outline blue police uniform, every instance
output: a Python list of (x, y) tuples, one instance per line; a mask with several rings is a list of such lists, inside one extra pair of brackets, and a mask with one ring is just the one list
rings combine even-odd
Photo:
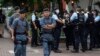
[[(91, 35), (89, 37), (90, 39), (89, 47), (87, 47), (87, 49), (92, 50), (95, 47), (95, 25), (94, 25), (94, 14), (92, 12), (87, 12), (85, 15), (87, 17), (85, 17), (86, 20), (85, 20), (85, 38), (87, 38), (88, 39), (88, 35)], [(87, 41), (86, 41), (87, 42)], [(87, 44), (88, 44), (88, 43)]]
[(94, 22), (95, 20), (95, 43), (96, 41), (95, 46), (96, 48), (100, 48), (100, 16), (96, 16)]
[(41, 33), (42, 42), (43, 46), (44, 56), (50, 56), (51, 48), (52, 42), (53, 42), (52, 29), (51, 30), (49, 29), (45, 29), (44, 26), (48, 24), (56, 24), (55, 20), (49, 17), (47, 20), (47, 18), (43, 18), (40, 20), (41, 30), (42, 35)]
[(9, 27), (10, 25), (10, 28), (13, 23), (14, 19), (18, 18), (19, 17), (19, 13), (14, 13), (9, 19)]
[(15, 56), (26, 56), (26, 49), (27, 37), (26, 30), (27, 32), (29, 27), (27, 21), (25, 20), (21, 20), (20, 18), (16, 18), (18, 19), (15, 19), (12, 25), (12, 27), (14, 30), (15, 34), (15, 38), (14, 43), (15, 41), (14, 45), (15, 44), (14, 48)]
[[(85, 52), (86, 48), (86, 42), (85, 44), (86, 39), (84, 37), (84, 27), (85, 17), (84, 13), (80, 13), (77, 12), (73, 13), (73, 14), (70, 19), (70, 20), (73, 24), (74, 28), (73, 30), (74, 40), (75, 44), (74, 42), (74, 48), (75, 52), (79, 52), (79, 43), (81, 42), (82, 47), (82, 51)], [(81, 18), (81, 16), (82, 16), (82, 17)]]
[(100, 21), (100, 16), (96, 16), (98, 17), (95, 17), (95, 22), (96, 22)]
[(54, 51), (55, 52), (61, 53), (60, 49), (59, 51), (59, 46), (61, 33), (61, 29), (63, 25), (63, 24), (57, 21), (58, 20), (60, 19), (58, 17), (60, 16), (54, 13), (52, 16), (52, 17), (56, 22), (56, 27), (55, 27), (53, 35), (55, 40), (54, 45), (53, 44), (52, 48)]

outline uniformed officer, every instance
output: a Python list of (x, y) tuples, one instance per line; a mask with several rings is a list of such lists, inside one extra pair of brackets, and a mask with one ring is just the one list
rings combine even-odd
[(45, 8), (43, 11), (43, 18), (40, 20), (41, 30), (42, 35), (41, 33), (42, 42), (43, 46), (44, 56), (50, 56), (51, 48), (52, 43), (53, 44), (54, 39), (52, 34), (53, 32), (54, 27), (55, 28), (56, 23), (54, 19), (50, 17), (50, 12), (48, 8)]
[(59, 13), (59, 9), (56, 9), (52, 16), (52, 18), (56, 20), (56, 26), (54, 30), (54, 34), (53, 32), (54, 36), (53, 34), (55, 40), (53, 48), (52, 48), (55, 53), (61, 53), (62, 52), (59, 48), (60, 39), (61, 33), (61, 29), (64, 23), (64, 20), (60, 18)]
[(29, 36), (28, 32), (29, 34), (28, 29), (29, 29), (28, 22), (27, 22), (25, 17), (26, 15), (26, 11), (22, 10), (21, 9), (19, 18), (15, 19), (12, 25), (11, 31), (12, 33), (12, 39), (14, 42), (14, 46), (15, 44), (14, 48), (15, 56), (26, 56), (26, 45), (28, 41), (28, 36)]
[(84, 15), (86, 16), (85, 23), (85, 37), (88, 38), (88, 35), (90, 39), (88, 40), (90, 40), (89, 47), (87, 47), (87, 49), (92, 50), (95, 46), (95, 33), (94, 20), (94, 14), (92, 12), (91, 6), (89, 6), (88, 9), (87, 13)]
[(70, 19), (73, 24), (74, 28), (73, 30), (74, 40), (75, 44), (74, 42), (74, 50), (71, 52), (76, 53), (80, 52), (79, 51), (79, 44), (81, 41), (82, 51), (83, 52), (85, 52), (86, 45), (85, 41), (87, 40), (84, 38), (84, 18), (85, 20), (84, 16), (85, 17), (83, 13), (81, 11), (81, 7), (80, 6), (76, 9), (78, 10), (74, 13), (73, 14), (71, 17), (71, 19)]
[(32, 38), (31, 43), (31, 47), (35, 46), (39, 46), (38, 41), (38, 31), (39, 27), (38, 24), (39, 26), (39, 21), (37, 15), (36, 17), (36, 13), (35, 11), (32, 15), (31, 27), (32, 33)]
[(0, 38), (3, 37), (4, 29), (4, 25), (6, 17), (2, 12), (2, 9), (0, 9)]
[(63, 27), (63, 29), (66, 39), (66, 47), (68, 51), (69, 49), (69, 45), (73, 44), (72, 43), (72, 39), (71, 41), (72, 38), (71, 35), (72, 37), (71, 32), (71, 27), (70, 22), (69, 15), (66, 10), (65, 12), (64, 10), (64, 15), (65, 23)]
[(11, 34), (11, 26), (14, 20), (19, 17), (20, 13), (19, 15), (20, 9), (20, 7), (16, 6), (14, 9), (15, 11), (13, 15), (9, 18), (9, 28)]
[(100, 17), (99, 12), (100, 11), (96, 10), (95, 11), (96, 16), (94, 20), (95, 22), (95, 40), (96, 44), (95, 42), (95, 48), (100, 48)]

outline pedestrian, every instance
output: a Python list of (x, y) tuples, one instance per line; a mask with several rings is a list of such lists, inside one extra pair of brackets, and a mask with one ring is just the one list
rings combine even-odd
[(56, 20), (56, 27), (55, 27), (53, 35), (55, 40), (54, 44), (52, 48), (55, 53), (62, 53), (62, 52), (59, 48), (60, 39), (61, 33), (61, 29), (64, 23), (64, 19), (61, 19), (59, 13), (59, 9), (55, 9), (55, 10), (52, 16), (53, 19)]
[(44, 56), (50, 56), (51, 50), (51, 46), (53, 43), (54, 39), (53, 34), (53, 30), (55, 27), (56, 23), (54, 19), (50, 16), (50, 12), (48, 8), (45, 8), (43, 11), (43, 16), (41, 20), (40, 19), (41, 31), (41, 36), (43, 47)]
[(32, 34), (31, 47), (38, 46), (39, 46), (38, 41), (38, 36), (39, 38), (38, 34), (38, 31), (40, 27), (39, 26), (40, 24), (37, 16), (36, 15), (37, 12), (34, 12), (32, 15), (31, 26)]
[(30, 36), (29, 33), (29, 26), (27, 21), (26, 20), (26, 11), (22, 10), (20, 10), (19, 14), (20, 12), (20, 16), (18, 18), (14, 20), (12, 25), (11, 28), (12, 26), (11, 31), (12, 35), (12, 39), (14, 42), (14, 52), (15, 56), (26, 56), (26, 46), (28, 42), (28, 37)]
[(72, 41), (71, 38), (72, 40), (71, 34), (71, 30), (70, 19), (69, 15), (66, 10), (65, 12), (64, 10), (64, 15), (65, 23), (63, 27), (63, 31), (65, 35), (66, 39), (66, 49), (69, 50), (69, 46), (73, 43), (70, 42)]
[(95, 9), (94, 11), (95, 13), (95, 20), (94, 18), (95, 26), (95, 48), (100, 48), (100, 18), (99, 11)]
[(2, 9), (0, 9), (0, 38), (4, 37), (3, 36), (4, 31), (4, 27), (6, 16), (2, 13)]
[(88, 8), (87, 14), (86, 12), (85, 17), (86, 15), (85, 24), (85, 36), (87, 39), (89, 35), (90, 44), (89, 42), (89, 47), (87, 47), (88, 50), (92, 50), (95, 46), (95, 33), (94, 20), (94, 14), (92, 13), (92, 9), (90, 5)]
[(73, 24), (74, 30), (73, 28), (74, 41), (75, 42), (74, 45), (74, 50), (71, 52), (76, 53), (80, 52), (79, 51), (79, 44), (80, 42), (82, 47), (81, 51), (84, 52), (86, 51), (85, 47), (86, 49), (86, 42), (85, 44), (86, 39), (84, 37), (84, 29), (85, 25), (84, 27), (85, 16), (83, 12), (82, 14), (81, 7), (79, 5), (77, 8), (77, 11), (73, 13), (74, 14), (70, 17), (72, 18), (70, 19)]
[(16, 18), (19, 18), (20, 13), (19, 15), (20, 7), (18, 6), (17, 5), (14, 9), (14, 13), (9, 19), (9, 30), (11, 35), (11, 26), (13, 22)]

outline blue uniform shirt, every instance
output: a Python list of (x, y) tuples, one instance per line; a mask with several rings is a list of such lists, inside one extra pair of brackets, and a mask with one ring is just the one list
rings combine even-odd
[(22, 33), (29, 29), (29, 26), (27, 21), (25, 20), (21, 20), (20, 18), (16, 18), (18, 19), (15, 19), (12, 25), (12, 28), (17, 30), (15, 31), (21, 33)]
[[(15, 31), (17, 32), (15, 33), (25, 33), (23, 32), (28, 31), (29, 27), (28, 22), (25, 20), (21, 20), (20, 18), (16, 18), (18, 19), (15, 19), (12, 25), (12, 27), (14, 30)], [(26, 41), (27, 40), (27, 36), (25, 34), (23, 35), (16, 35), (16, 39), (19, 40)]]
[(44, 26), (48, 24), (52, 24), (56, 25), (56, 21), (52, 18), (47, 18), (49, 19), (43, 18), (40, 20), (40, 24), (42, 28), (42, 32), (43, 31), (51, 32), (53, 30), (44, 29)]
[(78, 17), (77, 13), (73, 13), (70, 19), (71, 22), (75, 20), (76, 19), (78, 19)]
[[(80, 12), (74, 12), (71, 17), (70, 20), (71, 22), (75, 20), (76, 19), (78, 19), (78, 14), (76, 14)], [(85, 15), (84, 13), (84, 17), (85, 23), (88, 17), (87, 12)]]
[(96, 16), (98, 17), (95, 17), (95, 22), (96, 22), (100, 21), (100, 16)]
[[(27, 20), (21, 20), (20, 18), (16, 18), (18, 19), (15, 19), (12, 25), (12, 27), (14, 30), (15, 31), (17, 32), (15, 33), (24, 33), (24, 32), (29, 30), (29, 27), (27, 22), (25, 21)], [(27, 36), (25, 34), (23, 35), (17, 35), (15, 36), (17, 40), (26, 41), (27, 40)]]
[(19, 13), (14, 13), (9, 19), (9, 24), (10, 28), (13, 23), (14, 19), (19, 18)]

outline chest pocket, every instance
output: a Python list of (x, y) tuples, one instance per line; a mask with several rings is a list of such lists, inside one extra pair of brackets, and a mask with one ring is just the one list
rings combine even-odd
[(22, 31), (26, 31), (28, 27), (28, 25), (27, 21), (22, 21), (24, 22), (20, 21), (17, 21), (17, 24), (16, 29), (21, 29), (21, 31), (24, 30)]
[(22, 26), (26, 28), (27, 26), (27, 24), (28, 23), (24, 22), (23, 21)]

